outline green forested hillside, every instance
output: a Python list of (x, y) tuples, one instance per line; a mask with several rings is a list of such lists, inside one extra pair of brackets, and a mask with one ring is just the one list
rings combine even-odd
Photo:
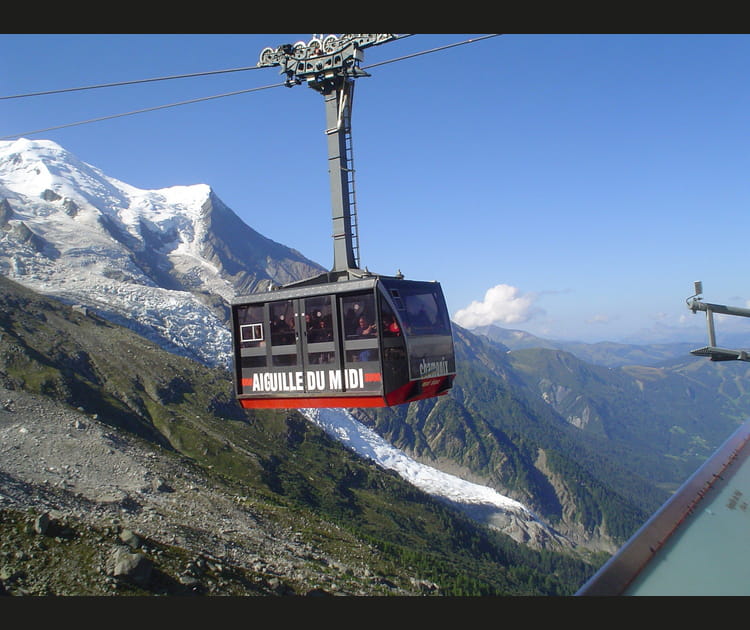
[(612, 552), (629, 537), (741, 422), (748, 401), (743, 370), (687, 360), (666, 366), (610, 368), (595, 366), (557, 349), (512, 350), (457, 327), (458, 377), (449, 396), (385, 410), (355, 410), (356, 415), (400, 448), (424, 462), (490, 485), (525, 504), (578, 545), (580, 558), (532, 550), (495, 531), (483, 527), (376, 466), (357, 457), (294, 412), (245, 412), (233, 401), (230, 374), (166, 353), (128, 330), (80, 313), (0, 279), (0, 376), (3, 386), (43, 394), (98, 415), (102, 420), (180, 455), (262, 507), (290, 522), (318, 545), (348, 553), (322, 523), (332, 524), (378, 552), (377, 570), (403, 581), (417, 576), (440, 584), (440, 594), (557, 594), (574, 592), (596, 568), (581, 559), (598, 550)]
[[(597, 568), (574, 556), (534, 551), (493, 530), (485, 528), (368, 461), (360, 459), (295, 412), (274, 411), (253, 413), (243, 411), (233, 401), (230, 375), (222, 370), (210, 370), (192, 361), (166, 353), (134, 333), (32, 293), (0, 277), (0, 378), (4, 387), (41, 394), (85, 410), (119, 431), (127, 431), (175, 453), (177, 462), (197, 467), (252, 506), (253, 510), (285, 523), (289, 531), (335, 558), (367, 565), (372, 574), (408, 591), (415, 580), (432, 581), (438, 595), (571, 595)], [(7, 530), (17, 540), (20, 530)]]
[(455, 326), (459, 364), (455, 386), (449, 399), (429, 401), (401, 409), (365, 412), (373, 427), (400, 446), (426, 461), (449, 461), (468, 470), (500, 490), (528, 504), (566, 533), (577, 532), (593, 541), (602, 534), (621, 544), (659, 507), (742, 422), (750, 409), (746, 386), (748, 370), (743, 366), (710, 364), (690, 356), (659, 367), (630, 366), (611, 368), (588, 363), (567, 352), (549, 348), (533, 348), (511, 351), (505, 346)]
[(590, 435), (571, 425), (536, 393), (529, 389), (523, 377), (510, 364), (507, 352), (486, 339), (457, 329), (458, 374), (451, 396), (437, 401), (423, 401), (405, 408), (361, 411), (373, 427), (397, 445), (425, 461), (450, 461), (505, 493), (525, 503), (565, 533), (586, 540), (603, 538), (610, 541), (610, 548), (622, 543), (668, 497), (667, 493), (631, 467), (633, 453), (599, 435)]
[(621, 368), (607, 368), (586, 363), (568, 353), (551, 350), (529, 350), (512, 351), (508, 356), (511, 364), (523, 378), (529, 389), (543, 396), (551, 407), (583, 433), (600, 436), (609, 442), (622, 445), (633, 453), (639, 466), (646, 466), (649, 477), (667, 486), (681, 483), (740, 425), (750, 408), (749, 402), (739, 390), (742, 382), (741, 374), (748, 375), (747, 367), (719, 366), (690, 357), (669, 367), (626, 366)]

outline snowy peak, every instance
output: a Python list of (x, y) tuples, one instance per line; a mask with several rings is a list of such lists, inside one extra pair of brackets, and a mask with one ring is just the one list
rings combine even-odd
[(209, 364), (229, 364), (230, 337), (227, 325), (227, 303), (236, 295), (260, 290), (272, 283), (284, 283), (317, 275), (323, 269), (299, 253), (263, 237), (247, 225), (204, 184), (149, 190), (139, 189), (109, 176), (50, 141), (21, 139), (0, 144), (0, 273), (39, 292), (92, 307), (105, 317), (124, 323), (172, 351), (180, 351)]
[(107, 176), (98, 169), (81, 161), (54, 142), (21, 139), (13, 142), (0, 142), (0, 181), (12, 198), (44, 201), (48, 204), (31, 204), (26, 210), (46, 218), (61, 209), (74, 220), (79, 213), (88, 211), (89, 218), (96, 218), (115, 240), (128, 240), (125, 234), (131, 235), (130, 245), (145, 247), (148, 236), (144, 236), (143, 231), (184, 236), (191, 242), (195, 233), (192, 228), (200, 219), (211, 190), (208, 185), (180, 186), (158, 190), (142, 190)]
[(78, 205), (102, 203), (109, 208), (116, 208), (127, 203), (117, 185), (112, 182), (98, 169), (81, 161), (54, 142), (46, 140), (30, 140), (23, 138), (14, 141), (0, 142), (0, 181), (4, 187), (16, 194), (31, 198), (40, 198), (50, 201), (62, 199), (70, 199)]

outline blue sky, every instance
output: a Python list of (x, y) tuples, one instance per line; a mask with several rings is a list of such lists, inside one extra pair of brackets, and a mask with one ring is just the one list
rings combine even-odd
[[(370, 68), (371, 76), (357, 80), (352, 120), (361, 263), (372, 271), (441, 282), (454, 320), (463, 325), (494, 323), (551, 338), (591, 341), (705, 341), (705, 320), (685, 307), (695, 280), (703, 280), (706, 300), (746, 307), (750, 294), (746, 277), (750, 157), (750, 35), (687, 35), (507, 34)], [(254, 229), (329, 268), (333, 262), (323, 97), (306, 86), (275, 88), (39, 133), (28, 133), (65, 124), (282, 82), (276, 68), (262, 69), (0, 101), (0, 137), (50, 139), (113, 177), (143, 189), (205, 183)], [(0, 34), (0, 96), (255, 66), (262, 48), (311, 39), (312, 34), (178, 35)], [(483, 36), (479, 34), (421, 34), (365, 50), (363, 67)], [(717, 323), (718, 342), (724, 330), (750, 330), (750, 321), (735, 318)]]

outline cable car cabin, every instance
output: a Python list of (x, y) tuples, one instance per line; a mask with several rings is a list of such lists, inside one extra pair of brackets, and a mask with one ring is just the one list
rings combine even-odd
[(386, 407), (447, 394), (455, 377), (455, 359), (450, 320), (439, 283), (406, 280), (394, 277), (371, 276), (367, 278), (304, 286), (304, 282), (263, 293), (236, 298), (232, 303), (233, 347), (236, 397), (243, 408)]

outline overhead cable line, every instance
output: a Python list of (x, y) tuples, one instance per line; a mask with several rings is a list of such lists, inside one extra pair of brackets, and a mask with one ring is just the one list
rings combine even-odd
[(423, 51), (407, 55), (397, 58), (372, 64), (364, 67), (363, 69), (367, 69), (415, 57), (459, 46), (477, 42), (483, 40), (500, 36), (502, 34), (491, 34), (479, 38), (464, 40), (464, 41), (446, 45)]
[[(0, 96), (0, 100), (6, 100), (64, 93), (130, 85), (145, 83), (178, 79), (199, 77), (261, 69), (259, 65), (228, 69), (208, 71), (167, 76), (107, 83), (76, 87), (42, 91), (20, 94)], [(396, 37), (396, 40), (410, 37), (414, 34), (403, 34)]]
[(9, 140), (54, 130), (122, 117), (137, 114), (148, 112), (189, 104), (246, 93), (258, 91), (276, 87), (284, 87), (285, 83), (280, 83), (221, 94), (168, 104), (117, 114), (90, 119), (21, 133), (10, 136), (1, 136), (0, 140)]
[[(94, 118), (21, 133), (8, 136), (0, 136), (0, 140), (10, 140), (55, 130), (143, 113), (232, 96), (278, 87), (289, 87), (285, 82), (264, 86), (204, 97), (127, 112)], [(23, 96), (32, 96), (105, 87), (110, 87), (137, 83), (181, 78), (226, 72), (232, 72), (258, 68), (258, 66), (243, 68), (173, 76), (120, 83), (114, 83), (52, 91), (6, 97), (0, 97), (0, 99), (19, 98)], [(383, 65), (472, 43), (499, 36), (501, 34), (493, 34), (482, 37), (466, 40), (415, 53), (365, 66), (363, 70)], [(412, 36), (408, 34), (399, 38)]]
[(0, 100), (5, 100), (63, 93), (129, 85), (177, 79), (197, 77), (236, 72), (261, 69), (257, 66), (251, 66), (237, 68), (168, 76), (109, 83), (94, 85), (60, 89), (4, 96), (0, 96)]

